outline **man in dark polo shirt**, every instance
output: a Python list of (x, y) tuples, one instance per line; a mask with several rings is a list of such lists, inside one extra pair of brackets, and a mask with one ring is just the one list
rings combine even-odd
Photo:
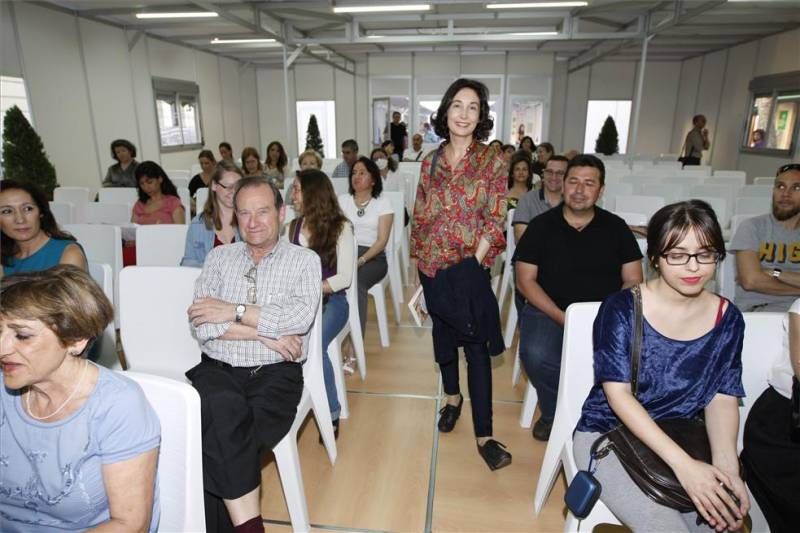
[(554, 416), (559, 379), (565, 311), (574, 302), (601, 301), (609, 294), (642, 282), (641, 253), (635, 238), (623, 219), (594, 205), (603, 193), (605, 170), (602, 161), (591, 155), (578, 155), (569, 162), (563, 188), (563, 203), (535, 218), (528, 225), (516, 249), (515, 260), (517, 287), (526, 301), (520, 314), (520, 358), (536, 391), (542, 415), (533, 428), (534, 439), (548, 440)]

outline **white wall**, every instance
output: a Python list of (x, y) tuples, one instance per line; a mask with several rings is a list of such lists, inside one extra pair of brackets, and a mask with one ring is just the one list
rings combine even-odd
[[(219, 141), (227, 140), (240, 150), (245, 139), (260, 146), (256, 72), (253, 67), (245, 68), (238, 62), (146, 37), (141, 38), (129, 52), (128, 45), (134, 34), (115, 27), (98, 23), (32, 4), (17, 2), (1, 4), (0, 71), (3, 75), (23, 76), (28, 87), (34, 126), (42, 138), (47, 153), (56, 168), (59, 183), (63, 185), (83, 185), (97, 190), (108, 166), (113, 163), (109, 149), (110, 141), (125, 137), (138, 147), (138, 160), (156, 160), (166, 168), (187, 169), (196, 162), (197, 150), (160, 154), (155, 108), (152, 89), (152, 77), (165, 77), (198, 83), (200, 93), (200, 109), (204, 140), (207, 147), (215, 151)], [(19, 36), (18, 48), (15, 33)]]

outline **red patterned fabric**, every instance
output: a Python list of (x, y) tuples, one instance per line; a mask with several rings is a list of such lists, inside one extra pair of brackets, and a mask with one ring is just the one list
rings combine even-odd
[(497, 257), (505, 248), (504, 230), (507, 205), (507, 165), (500, 150), (475, 141), (469, 148), (466, 155), (452, 168), (444, 154), (445, 142), (439, 147), (435, 172), (430, 172), (434, 153), (428, 154), (422, 164), (412, 223), (410, 247), (411, 256), (417, 258), (419, 268), (426, 276), (435, 277), (436, 271), (453, 265), (476, 253), (479, 241), (483, 237), (491, 246), (483, 262), (483, 266), (491, 267)]

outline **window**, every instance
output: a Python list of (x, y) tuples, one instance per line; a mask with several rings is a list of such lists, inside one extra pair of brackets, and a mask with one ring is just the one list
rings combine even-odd
[(755, 78), (749, 83), (750, 99), (747, 119), (741, 142), (740, 152), (759, 153), (776, 156), (790, 157), (794, 150), (798, 127), (798, 112), (800, 112), (800, 70)]
[(595, 145), (603, 125), (609, 116), (613, 119), (618, 133), (619, 143), (619, 154), (625, 154), (626, 153), (631, 110), (631, 100), (588, 100), (584, 147), (584, 153), (595, 153)]
[(153, 83), (158, 124), (160, 137), (161, 151), (165, 152), (199, 148), (203, 145), (199, 103), (199, 88), (195, 83), (177, 80), (154, 78)]
[(507, 137), (510, 142), (518, 146), (524, 136), (529, 136), (533, 139), (534, 143), (538, 145), (541, 140), (544, 103), (543, 101), (527, 97), (511, 96), (511, 110), (510, 129)]
[[(408, 126), (409, 120), (409, 98), (402, 96), (392, 96), (390, 97), (379, 97), (373, 98), (373, 120), (372, 143), (374, 147), (378, 147), (386, 140), (390, 140), (390, 129), (389, 125), (392, 121), (392, 113), (399, 112), (401, 116), (400, 121)], [(408, 127), (409, 136), (413, 134)]]
[(300, 101), (296, 102), (296, 108), (298, 143), (298, 151), (301, 152), (305, 150), (308, 127), (310, 119), (312, 115), (316, 117), (318, 127), (323, 146), (323, 153), (319, 154), (324, 158), (336, 158), (338, 153), (338, 147), (336, 137), (335, 103), (332, 99), (325, 101)]
[[(3, 123), (7, 110), (16, 105), (22, 112), (28, 121), (32, 123), (24, 81), (22, 78), (5, 76), (0, 76), (0, 132), (3, 132)], [(0, 165), (2, 164), (2, 152), (0, 149)], [(0, 166), (0, 175), (2, 175), (2, 167)]]

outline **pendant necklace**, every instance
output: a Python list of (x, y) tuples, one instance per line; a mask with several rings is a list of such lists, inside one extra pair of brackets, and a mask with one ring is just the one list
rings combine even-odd
[(364, 204), (360, 204), (356, 202), (357, 209), (356, 213), (358, 217), (363, 217), (365, 214), (365, 210), (367, 206), (368, 206), (372, 199), (372, 197), (370, 197)]

